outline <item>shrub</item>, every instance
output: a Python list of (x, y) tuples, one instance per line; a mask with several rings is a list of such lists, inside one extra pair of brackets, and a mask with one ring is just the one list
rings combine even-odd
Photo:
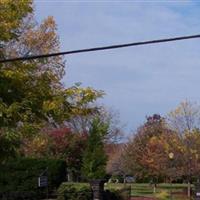
[(92, 192), (89, 184), (87, 183), (76, 183), (64, 182), (66, 183), (62, 183), (58, 189), (58, 196), (57, 200), (91, 200), (92, 198)]
[[(18, 195), (22, 200), (22, 196), (29, 196), (30, 192), (32, 196), (28, 199), (36, 199), (44, 190), (38, 188), (38, 177), (48, 166), (48, 186), (50, 191), (58, 187), (60, 183), (64, 180), (66, 175), (65, 172), (66, 166), (64, 161), (49, 159), (43, 159), (23, 158), (16, 159), (10, 160), (4, 164), (0, 164), (0, 194), (6, 196), (7, 200), (9, 197), (14, 195), (16, 200)], [(14, 198), (9, 198), (12, 199)]]

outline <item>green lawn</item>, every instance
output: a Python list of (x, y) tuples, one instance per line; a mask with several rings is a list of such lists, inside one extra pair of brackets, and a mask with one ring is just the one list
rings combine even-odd
[[(186, 197), (186, 192), (184, 192), (184, 190), (187, 191), (187, 184), (171, 184), (173, 185), (167, 184), (158, 184), (156, 189), (156, 193), (153, 192), (153, 186), (152, 186), (148, 184), (140, 183), (142, 184), (137, 183), (139, 184), (133, 183), (135, 184), (125, 184), (127, 185), (131, 185), (131, 196), (137, 196), (150, 197), (154, 197), (159, 200), (170, 200), (171, 198), (170, 194), (171, 194), (172, 191), (172, 199), (175, 200), (188, 200), (187, 195)], [(120, 189), (124, 187), (124, 184), (118, 183), (110, 183), (105, 186), (105, 189)]]

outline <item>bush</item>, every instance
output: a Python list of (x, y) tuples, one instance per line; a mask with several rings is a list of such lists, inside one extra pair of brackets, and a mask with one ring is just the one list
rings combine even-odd
[(38, 189), (38, 177), (48, 166), (48, 186), (50, 191), (58, 187), (61, 182), (65, 179), (66, 173), (65, 174), (66, 165), (64, 161), (49, 159), (44, 159), (22, 158), (17, 158), (19, 159), (14, 159), (0, 165), (0, 195), (6, 196), (6, 199), (13, 199), (12, 195), (16, 197), (14, 199), (22, 198), (25, 200), (26, 196), (32, 196), (27, 199), (37, 199), (40, 194), (44, 192), (44, 189)]
[(64, 182), (66, 183), (62, 183), (58, 189), (58, 196), (57, 200), (91, 200), (92, 198), (92, 192), (89, 184), (87, 183), (76, 183)]
[[(64, 182), (66, 183), (62, 183), (58, 190), (58, 196), (57, 200), (91, 200), (92, 198), (92, 191), (89, 183), (76, 183)], [(104, 196), (104, 200), (126, 200), (130, 198), (130, 194), (131, 190), (130, 186), (123, 186), (121, 187), (115, 188), (113, 187), (106, 190), (105, 191), (103, 195)]]

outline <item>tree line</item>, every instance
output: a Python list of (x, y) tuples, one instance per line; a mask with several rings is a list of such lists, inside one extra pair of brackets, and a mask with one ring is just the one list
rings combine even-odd
[[(61, 56), (45, 58), (29, 61), (22, 61), (0, 64), (0, 164), (5, 163), (7, 159), (18, 156), (31, 157), (39, 157), (64, 159), (67, 163), (70, 176), (78, 180), (81, 176), (98, 178), (105, 175), (105, 168), (109, 174), (126, 175), (133, 175), (139, 179), (151, 178), (164, 181), (179, 180), (185, 180), (189, 183), (199, 175), (200, 163), (200, 110), (198, 105), (185, 100), (164, 118), (157, 114), (146, 118), (146, 122), (137, 129), (127, 143), (119, 145), (119, 137), (122, 131), (117, 122), (115, 115), (106, 108), (97, 104), (97, 100), (105, 95), (103, 91), (88, 87), (82, 87), (79, 83), (67, 88), (62, 82), (65, 72), (65, 59)], [(0, 5), (0, 59), (58, 52), (60, 48), (59, 38), (57, 34), (57, 27), (53, 17), (48, 17), (39, 24), (34, 17), (34, 8), (32, 0), (22, 1), (1, 0)], [(104, 151), (109, 143), (115, 143), (116, 149), (106, 156)], [(98, 155), (99, 162), (95, 161)]]
[[(121, 132), (119, 127), (114, 124), (115, 118), (112, 112), (104, 106), (97, 104), (97, 99), (101, 98), (106, 94), (102, 91), (89, 87), (82, 87), (79, 82), (70, 87), (66, 87), (62, 81), (66, 71), (65, 68), (66, 64), (62, 55), (57, 57), (45, 58), (27, 61), (19, 61), (0, 64), (0, 164), (4, 163), (11, 158), (18, 157), (47, 158), (53, 158), (66, 160), (70, 179), (88, 178), (105, 175), (105, 169), (107, 157), (104, 152), (104, 144), (116, 141)], [(31, 0), (22, 1), (2, 0), (0, 3), (0, 59), (4, 59), (8, 58), (52, 53), (60, 51), (60, 44), (55, 21), (53, 17), (49, 16), (40, 23), (35, 20), (34, 13), (34, 6)], [(99, 162), (93, 162), (98, 154)]]
[[(117, 175), (132, 175), (136, 177), (138, 181), (145, 181), (153, 180), (157, 182), (169, 182), (173, 181), (180, 182), (188, 182), (189, 186), (190, 187), (190, 183), (198, 180), (200, 168), (200, 106), (187, 100), (181, 103), (164, 118), (157, 114), (147, 117), (145, 123), (138, 128), (129, 139), (127, 143), (124, 144), (114, 152), (109, 161), (107, 167), (108, 172)], [(188, 195), (190, 195), (190, 188), (188, 190)]]

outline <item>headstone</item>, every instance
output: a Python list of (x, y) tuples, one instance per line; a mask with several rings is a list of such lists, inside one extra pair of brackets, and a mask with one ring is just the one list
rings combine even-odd
[(92, 189), (93, 195), (93, 200), (103, 200), (104, 188), (104, 184), (106, 181), (102, 179), (98, 179), (96, 180), (92, 180), (90, 183)]

